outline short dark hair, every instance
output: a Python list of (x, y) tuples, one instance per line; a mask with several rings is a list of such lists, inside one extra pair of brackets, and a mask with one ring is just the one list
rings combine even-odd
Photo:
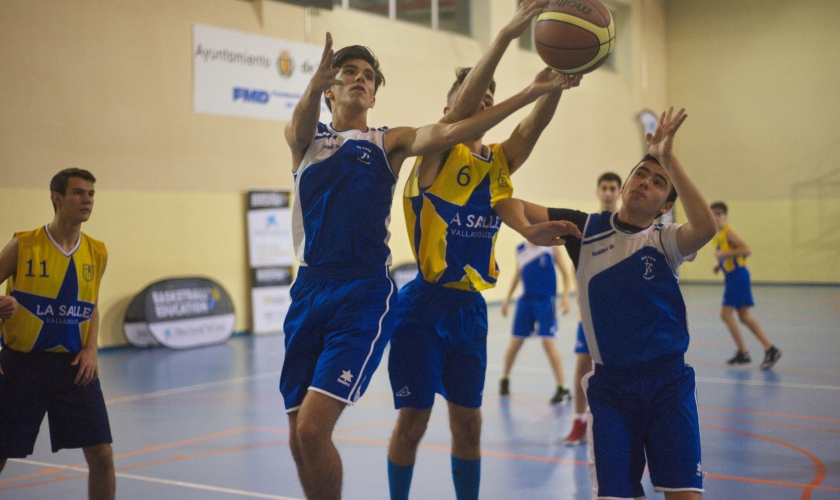
[(724, 202), (720, 201), (716, 201), (709, 206), (713, 210), (717, 209), (718, 210), (722, 211), (724, 214), (728, 214), (728, 208), (726, 204)]
[[(650, 154), (646, 154), (633, 168), (631, 171), (631, 175), (636, 168), (646, 161), (650, 161), (655, 163), (661, 166), (661, 163), (654, 156)], [(671, 184), (671, 188), (667, 198), (665, 202), (675, 202), (678, 196), (678, 194), (672, 182), (669, 178), (669, 183)]]
[[(75, 168), (69, 168), (61, 171), (54, 175), (50, 183), (50, 191), (59, 193), (63, 196), (66, 195), (66, 191), (69, 179), (72, 177), (76, 177), (81, 178), (95, 184), (96, 180), (95, 177), (87, 170)], [(56, 208), (54, 204), (54, 211)]]
[[(472, 67), (460, 67), (455, 70), (456, 79), (452, 86), (447, 94), (447, 101), (457, 92), (467, 76), (472, 69)], [(493, 94), (495, 94), (496, 84), (495, 80), (492, 78), (489, 87), (489, 91)]]
[(616, 182), (621, 189), (622, 184), (622, 180), (618, 174), (611, 172), (605, 172), (597, 179), (596, 187), (599, 186), (603, 182)]
[[(349, 61), (358, 59), (368, 62), (371, 66), (375, 74), (374, 83), (374, 96), (381, 85), (385, 86), (385, 79), (380, 67), (378, 59), (371, 50), (367, 47), (359, 45), (352, 45), (343, 48), (335, 52), (333, 60), (333, 68), (340, 68)], [(328, 109), (332, 110), (329, 99), (325, 99)]]

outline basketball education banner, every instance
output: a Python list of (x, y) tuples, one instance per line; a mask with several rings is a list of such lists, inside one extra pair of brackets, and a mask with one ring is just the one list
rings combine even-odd
[[(194, 112), (203, 113), (284, 121), (290, 120), (295, 106), (300, 99), (320, 61), (324, 47), (197, 24), (193, 24)], [(330, 113), (322, 99), (321, 108), (321, 122), (330, 122)]]
[(252, 302), (253, 334), (281, 332), (290, 303), (290, 287), (292, 280), (293, 250), (291, 230), (290, 195), (288, 191), (263, 189), (250, 191), (248, 195), (249, 209), (247, 216), (249, 259), (252, 275)]
[(226, 291), (218, 283), (206, 278), (193, 277), (162, 280), (148, 286), (133, 300), (126, 312), (124, 330), (127, 340), (133, 345), (140, 347), (149, 347), (159, 344), (172, 348), (181, 349), (216, 344), (225, 342), (232, 336), (236, 321), (232, 300)]

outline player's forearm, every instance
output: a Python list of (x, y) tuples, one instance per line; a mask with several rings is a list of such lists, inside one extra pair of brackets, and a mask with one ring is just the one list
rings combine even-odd
[(503, 29), (497, 36), (487, 51), (470, 71), (458, 91), (456, 99), (451, 109), (443, 119), (449, 124), (463, 119), (473, 114), (480, 104), (492, 80), (495, 71), (504, 53), (513, 39)]
[(455, 123), (443, 125), (441, 134), (448, 147), (465, 141), (474, 139), (480, 136), (516, 111), (536, 100), (539, 96), (526, 89), (498, 104), (483, 110), (465, 119)]
[(521, 123), (523, 130), (523, 135), (530, 140), (536, 141), (552, 119), (555, 113), (562, 96), (562, 90), (546, 94), (540, 97), (536, 102), (532, 111)]
[(713, 238), (717, 231), (714, 215), (708, 203), (685, 171), (677, 158), (673, 154), (668, 158), (661, 158), (662, 164), (668, 173), (681, 201), (688, 222), (691, 226), (692, 232), (696, 235), (698, 240), (703, 240), (698, 249)]
[(540, 136), (550, 122), (555, 112), (561, 96), (562, 90), (546, 94), (538, 98), (531, 112), (525, 119), (516, 126), (509, 139), (503, 142), (505, 152), (508, 162), (510, 172), (514, 173), (527, 160)]
[(83, 348), (93, 352), (98, 352), (98, 341), (99, 319), (98, 304), (94, 309), (89, 320), (88, 332), (86, 342)]
[(321, 93), (315, 93), (308, 87), (303, 96), (294, 109), (291, 121), (287, 123), (285, 130), (285, 138), (290, 147), (294, 151), (299, 151), (307, 147), (313, 140), (317, 132), (317, 126), (320, 116)]

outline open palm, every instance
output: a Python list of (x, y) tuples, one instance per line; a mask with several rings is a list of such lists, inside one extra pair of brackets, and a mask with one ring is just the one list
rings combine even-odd
[(657, 123), (656, 129), (653, 134), (646, 134), (646, 139), (648, 151), (654, 157), (661, 162), (663, 158), (670, 158), (672, 154), (673, 143), (675, 134), (687, 117), (685, 113), (685, 109), (681, 108), (675, 115), (673, 114), (674, 108), (672, 107), (667, 111), (662, 113)]

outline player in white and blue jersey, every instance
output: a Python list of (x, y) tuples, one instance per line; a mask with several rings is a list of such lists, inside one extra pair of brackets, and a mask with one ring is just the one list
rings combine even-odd
[[(673, 108), (661, 115), (655, 133), (646, 135), (649, 154), (634, 168), (622, 190), (622, 205), (618, 212), (589, 214), (569, 209), (551, 209), (514, 199), (500, 201), (495, 208), (505, 222), (535, 244), (559, 244), (553, 225), (561, 221), (571, 221), (581, 229), (582, 239), (567, 237), (566, 247), (577, 269), (578, 291), (584, 330), (595, 368), (583, 381), (589, 403), (589, 440), (594, 498), (625, 499), (645, 498), (641, 481), (646, 461), (655, 490), (664, 492), (667, 500), (702, 498), (703, 478), (694, 370), (683, 361), (690, 340), (685, 305), (678, 284), (678, 268), (685, 260), (693, 260), (698, 250), (712, 239), (716, 231), (714, 216), (702, 196), (683, 169), (672, 150), (674, 135), (687, 116), (682, 109), (674, 115)], [(671, 209), (679, 193), (688, 222), (684, 224), (654, 224), (654, 220)]]
[[(388, 226), (393, 193), (400, 166), (407, 157), (435, 153), (480, 135), (516, 110), (547, 93), (556, 91), (563, 79), (540, 76), (523, 91), (489, 109), (454, 123), (438, 123), (424, 127), (368, 128), (366, 112), (374, 106), (376, 90), (385, 82), (376, 57), (365, 47), (351, 46), (334, 53), (329, 33), (321, 61), (284, 132), (292, 153), (295, 179), (295, 197), (292, 212), (294, 247), (301, 266), (291, 292), (292, 302), (284, 325), (286, 350), (280, 385), (290, 424), (290, 446), (305, 493), (310, 498), (340, 498), (342, 477), (340, 457), (331, 439), (332, 430), (344, 407), (355, 402), (364, 392), (392, 333), (396, 290), (386, 270), (391, 263)], [(322, 97), (332, 112), (332, 124), (319, 123)]]
[(559, 249), (534, 245), (528, 242), (523, 242), (516, 246), (517, 268), (510, 288), (501, 307), (501, 314), (506, 317), (512, 295), (520, 282), (523, 286), (523, 293), (517, 301), (512, 330), (512, 337), (504, 356), (502, 375), (500, 381), (500, 396), (510, 395), (510, 373), (517, 355), (525, 340), (531, 336), (538, 336), (541, 340), (555, 378), (556, 390), (549, 403), (554, 404), (566, 402), (571, 398), (571, 392), (565, 384), (561, 358), (555, 343), (555, 339), (558, 328), (556, 310), (557, 276), (556, 269), (559, 269), (562, 277), (563, 291), (560, 302), (561, 313), (565, 315), (569, 312), (569, 304), (570, 274), (567, 270)]

